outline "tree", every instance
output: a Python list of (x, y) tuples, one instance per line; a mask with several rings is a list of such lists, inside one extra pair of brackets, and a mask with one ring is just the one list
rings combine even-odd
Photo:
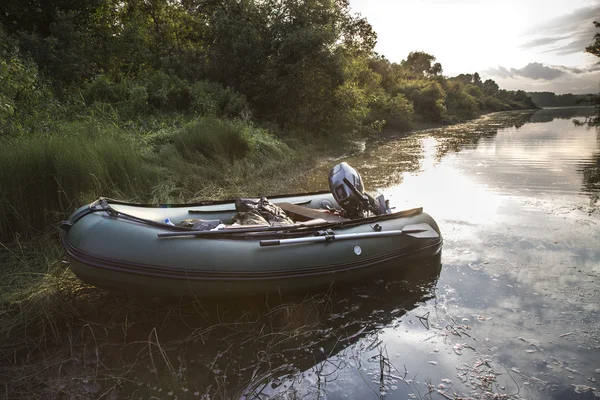
[(416, 75), (424, 75), (429, 76), (442, 74), (442, 67), (440, 63), (434, 63), (437, 57), (424, 52), (417, 51), (409, 53), (409, 54), (406, 60), (402, 61), (401, 65)]
[(493, 80), (491, 79), (487, 79), (483, 84), (483, 91), (486, 96), (494, 95), (498, 92), (499, 88), (498, 84)]
[(457, 76), (450, 79), (453, 80), (458, 81), (464, 84), (472, 84), (473, 82), (473, 75), (471, 74), (460, 74)]
[[(345, 119), (343, 103), (354, 109), (355, 102), (345, 103), (350, 98), (361, 99), (362, 95), (352, 87), (357, 85), (351, 81), (355, 75), (353, 71), (363, 60), (371, 56), (376, 37), (372, 29), (364, 19), (351, 13), (346, 0), (318, 1), (260, 1), (242, 0), (224, 2), (226, 6), (217, 8), (210, 18), (212, 30), (206, 40), (210, 43), (208, 52), (210, 77), (243, 93), (260, 118), (271, 120), (281, 127), (301, 127), (316, 131), (330, 132), (334, 124)], [(340, 92), (352, 94), (349, 98), (344, 99)]]
[[(598, 57), (600, 57), (600, 33), (596, 33), (594, 37), (594, 39), (593, 43), (586, 47), (585, 51)], [(596, 28), (600, 28), (600, 22), (597, 21), (593, 21), (594, 25)]]
[(53, 102), (53, 98), (39, 77), (37, 66), (29, 59), (21, 54), (15, 42), (8, 37), (0, 26), (0, 80), (1, 84), (0, 89), (0, 135), (22, 133), (26, 130), (34, 130), (33, 123), (23, 125), (22, 121), (35, 116), (42, 110), (51, 106)]

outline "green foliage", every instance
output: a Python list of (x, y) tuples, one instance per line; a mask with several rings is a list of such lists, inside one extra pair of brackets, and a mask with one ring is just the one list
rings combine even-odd
[(185, 113), (190, 112), (197, 115), (210, 115), (229, 118), (249, 118), (250, 114), (249, 106), (244, 96), (229, 88), (224, 87), (218, 83), (206, 80), (196, 82), (190, 85), (185, 81), (176, 77), (170, 76), (162, 72), (156, 72), (145, 76), (137, 81), (123, 79), (118, 82), (114, 82), (104, 75), (98, 75), (83, 87), (81, 94), (87, 106), (108, 104), (116, 110), (121, 119), (130, 119), (153, 112), (174, 112)]
[(492, 96), (496, 94), (498, 92), (499, 88), (499, 87), (494, 80), (488, 79), (483, 84), (483, 93), (487, 96)]
[(448, 82), (447, 95), (447, 104), (448, 112), (455, 120), (462, 120), (476, 117), (480, 111), (480, 104), (478, 100), (483, 96), (479, 88), (470, 84), (463, 84), (460, 80)]
[(146, 87), (142, 84), (124, 79), (117, 83), (113, 82), (105, 75), (98, 75), (83, 87), (80, 94), (87, 106), (94, 106), (102, 108), (104, 105), (108, 105), (118, 113), (117, 117), (126, 118), (134, 118), (135, 116), (150, 112), (148, 91)]
[(408, 70), (412, 73), (418, 76), (428, 76), (441, 74), (442, 71), (442, 67), (440, 63), (434, 63), (436, 57), (432, 55), (422, 52), (410, 52), (407, 59), (402, 62), (402, 66)]
[(377, 94), (371, 104), (372, 108), (368, 120), (380, 118), (383, 109), (382, 104), (401, 92), (412, 105), (412, 111), (405, 108), (402, 126), (406, 127), (410, 126), (413, 119), (423, 122), (452, 123), (475, 117), (485, 112), (516, 109), (537, 108), (524, 92), (499, 92), (498, 86), (491, 78), (483, 82), (477, 71), (473, 74), (462, 74), (448, 79), (438, 74), (441, 70), (441, 65), (434, 64), (435, 57), (424, 52), (413, 52), (400, 64), (391, 63), (382, 57), (375, 57), (370, 60), (369, 65), (372, 70), (380, 76), (380, 85), (390, 97), (386, 101), (384, 96)]
[(490, 110), (501, 111), (505, 111), (509, 109), (496, 97), (489, 95), (491, 96), (488, 96), (484, 97), (483, 102), (486, 109)]
[(110, 79), (104, 75), (97, 75), (85, 86), (82, 94), (87, 104), (90, 105), (95, 102), (116, 103), (127, 100), (128, 92), (125, 85), (116, 84), (110, 81)]
[[(593, 40), (594, 40), (590, 45), (585, 48), (585, 51), (598, 57), (600, 57), (600, 33), (596, 33), (594, 36)], [(599, 29), (600, 29), (600, 22), (596, 21), (594, 21), (594, 26)]]
[(142, 82), (144, 82), (148, 96), (148, 105), (154, 110), (159, 110), (168, 112), (183, 111), (188, 110), (191, 105), (191, 99), (187, 82), (173, 75), (160, 71), (154, 71), (142, 77)]
[[(284, 131), (305, 130), (320, 136), (341, 136), (373, 131), (394, 119), (396, 127), (407, 129), (414, 118), (440, 123), (475, 116), (473, 102), (461, 95), (456, 102), (445, 93), (447, 79), (441, 75), (442, 67), (434, 56), (420, 51), (411, 52), (399, 65), (372, 54), (377, 37), (366, 19), (352, 13), (346, 0), (314, 1), (257, 1), (253, 0), (193, 3), (162, 0), (147, 2), (113, 0), (80, 4), (59, 0), (38, 7), (33, 3), (19, 7), (17, 1), (9, 0), (0, 21), (7, 28), (10, 39), (19, 46), (23, 54), (35, 61), (30, 67), (19, 58), (24, 71), (35, 81), (38, 68), (48, 78), (58, 99), (70, 101), (67, 112), (85, 115), (102, 115), (114, 121), (138, 120), (147, 114), (162, 115), (174, 113), (248, 119), (251, 115), (259, 122)], [(493, 80), (482, 83), (478, 73), (456, 76), (466, 87), (466, 92), (476, 99), (480, 110), (484, 112), (483, 96), (495, 96)], [(26, 112), (26, 107), (3, 101), (3, 121), (9, 113)], [(412, 104), (412, 108), (398, 102), (397, 95), (402, 93)]]
[[(364, 19), (351, 15), (347, 1), (336, 0), (328, 2), (243, 2), (228, 4), (228, 8), (216, 8), (211, 16), (214, 28), (209, 35), (210, 75), (216, 80), (239, 91), (245, 95), (258, 118), (275, 123), (278, 127), (292, 130), (300, 128), (324, 135), (337, 135), (341, 129), (349, 133), (360, 127), (355, 125), (348, 130), (348, 121), (354, 121), (362, 106), (355, 106), (359, 95), (352, 88), (350, 69), (356, 59), (370, 54), (374, 45), (374, 34)], [(340, 93), (349, 93), (353, 99), (347, 103)], [(349, 111), (344, 108), (345, 104), (351, 104)]]
[(473, 85), (465, 85), (465, 89), (468, 94), (475, 98), (479, 99), (483, 97), (484, 95), (482, 90), (479, 86)]
[(412, 125), (414, 114), (414, 109), (413, 104), (404, 94), (400, 93), (392, 97), (387, 93), (383, 92), (376, 95), (370, 105), (371, 109), (368, 120), (372, 123), (379, 122), (374, 126), (385, 126), (388, 128), (403, 131), (409, 129)]
[[(10, 135), (19, 134), (39, 127), (40, 114), (52, 107), (54, 100), (51, 94), (39, 77), (37, 66), (30, 60), (22, 56), (15, 41), (8, 38), (0, 27), (0, 134)], [(25, 126), (24, 120), (32, 121), (29, 126)]]
[(445, 103), (446, 97), (446, 93), (440, 84), (434, 80), (414, 80), (410, 81), (405, 81), (405, 85), (399, 88), (404, 93), (407, 98), (413, 102), (415, 112), (427, 121), (431, 121), (440, 123), (443, 122), (447, 112)]
[(397, 129), (404, 130), (411, 126), (414, 114), (414, 108), (412, 104), (403, 94), (399, 93), (390, 99), (390, 111), (389, 120), (388, 124)]
[(214, 115), (219, 117), (232, 118), (239, 118), (246, 119), (250, 117), (250, 108), (245, 96), (236, 92), (230, 88), (226, 88), (216, 82), (206, 80), (200, 81), (193, 84), (190, 89), (191, 103), (192, 110), (200, 115)]
[(541, 107), (562, 107), (575, 106), (585, 101), (589, 95), (578, 95), (569, 93), (567, 94), (556, 94), (552, 92), (529, 92), (528, 94), (531, 98), (535, 104)]

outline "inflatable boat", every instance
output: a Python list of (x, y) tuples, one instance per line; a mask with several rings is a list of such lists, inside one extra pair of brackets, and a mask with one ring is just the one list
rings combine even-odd
[[(205, 201), (193, 204), (174, 205), (170, 204), (154, 205), (129, 203), (102, 198), (75, 211), (68, 220), (61, 222), (61, 240), (71, 269), (83, 281), (103, 288), (159, 295), (227, 296), (305, 290), (333, 284), (343, 284), (402, 267), (407, 262), (438, 255), (442, 247), (442, 236), (436, 222), (420, 208), (391, 212), (366, 212), (355, 202), (344, 202), (343, 197), (351, 197), (356, 188), (349, 180), (345, 190), (274, 196), (267, 199), (290, 217), (287, 223), (255, 225), (240, 225), (234, 223), (239, 211), (239, 200)], [(199, 231), (198, 224), (182, 227), (184, 221), (200, 221), (203, 228)], [(213, 226), (204, 222), (218, 221)], [(367, 204), (367, 198), (357, 202)]]

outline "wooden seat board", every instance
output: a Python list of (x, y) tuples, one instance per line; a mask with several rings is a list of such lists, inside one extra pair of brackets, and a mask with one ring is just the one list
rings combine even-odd
[(283, 209), (291, 218), (300, 221), (304, 221), (314, 219), (322, 219), (328, 222), (342, 222), (349, 221), (349, 219), (324, 211), (320, 211), (306, 207), (285, 202), (281, 203), (276, 204)]

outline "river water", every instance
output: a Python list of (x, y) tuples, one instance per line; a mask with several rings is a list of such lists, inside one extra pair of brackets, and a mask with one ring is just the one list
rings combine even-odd
[[(380, 340), (378, 347), (364, 350), (359, 343), (350, 350), (355, 360), (334, 374), (339, 379), (325, 389), (330, 398), (368, 398), (385, 391), (387, 399), (418, 397), (432, 391), (441, 398), (459, 393), (481, 397), (487, 392), (517, 395), (527, 398), (594, 398), (594, 389), (600, 387), (600, 204), (600, 132), (595, 128), (574, 125), (572, 119), (588, 115), (590, 109), (546, 109), (535, 112), (493, 114), (469, 123), (371, 143), (363, 151), (342, 159), (360, 170), (368, 190), (384, 193), (398, 208), (421, 206), (437, 220), (445, 238), (441, 274), (432, 291), (434, 295), (398, 320), (394, 320), (365, 341)], [(391, 368), (380, 379), (378, 353), (383, 347)], [(324, 166), (310, 181), (316, 187), (328, 166)], [(417, 317), (428, 315), (428, 327)], [(305, 390), (315, 386), (307, 377)]]
[(591, 399), (600, 397), (600, 392), (600, 328), (600, 134), (596, 128), (575, 125), (572, 119), (589, 115), (593, 110), (575, 108), (492, 114), (465, 124), (398, 136), (389, 136), (364, 144), (353, 154), (324, 162), (297, 189), (327, 189), (327, 171), (342, 159), (359, 170), (369, 192), (384, 193), (397, 209), (421, 206), (438, 221), (445, 240), (441, 257), (405, 266), (395, 276), (321, 294), (223, 304), (201, 303), (160, 305), (160, 325), (150, 317), (145, 325), (138, 314), (135, 326), (123, 325), (123, 344), (113, 361), (127, 371), (132, 387), (118, 392), (130, 398), (229, 398), (233, 397), (294, 399), (305, 398), (343, 399), (472, 398)]

